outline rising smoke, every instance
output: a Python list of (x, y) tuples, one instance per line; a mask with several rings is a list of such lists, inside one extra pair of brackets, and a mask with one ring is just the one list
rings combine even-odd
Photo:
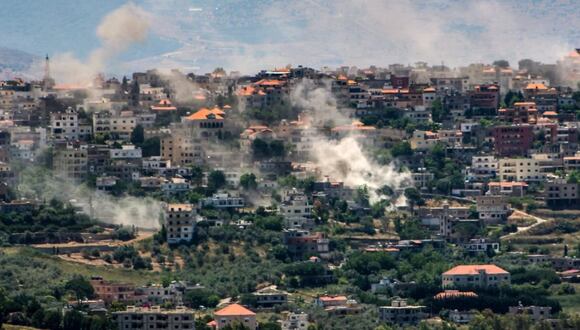
[(75, 206), (81, 208), (84, 213), (103, 222), (129, 226), (134, 225), (140, 228), (160, 228), (159, 217), (162, 211), (162, 206), (160, 202), (151, 198), (139, 198), (130, 196), (116, 197), (103, 192), (97, 191), (84, 185), (79, 185), (71, 181), (54, 177), (48, 172), (41, 172), (32, 167), (24, 170), (20, 176), (20, 184), (18, 188), (22, 195), (30, 198), (34, 198), (45, 201), (55, 199), (65, 202), (69, 202)]
[(51, 62), (51, 66), (52, 73), (56, 80), (60, 82), (80, 84), (84, 86), (89, 86), (97, 74), (104, 71), (111, 60), (137, 43), (142, 42), (146, 39), (150, 28), (149, 21), (149, 14), (138, 6), (132, 3), (129, 3), (122, 6), (105, 16), (97, 28), (96, 34), (101, 43), (100, 47), (92, 51), (86, 60), (82, 60), (76, 57), (71, 53), (57, 54)]
[[(387, 185), (394, 190), (406, 187), (412, 180), (409, 172), (398, 170), (395, 164), (381, 165), (366, 153), (359, 141), (352, 136), (348, 136), (340, 140), (332, 140), (320, 133), (315, 139), (311, 153), (311, 157), (318, 167), (323, 175), (329, 175), (333, 180), (343, 181), (345, 185), (353, 187), (366, 186), (369, 190), (371, 202), (375, 202), (385, 197), (376, 191)], [(312, 123), (325, 124), (330, 121), (336, 124), (345, 124), (351, 122), (345, 111), (339, 107), (336, 99), (331, 92), (330, 83), (326, 82), (321, 85), (317, 85), (310, 80), (304, 80), (296, 86), (290, 94), (290, 99), (292, 104), (301, 108), (312, 118)]]

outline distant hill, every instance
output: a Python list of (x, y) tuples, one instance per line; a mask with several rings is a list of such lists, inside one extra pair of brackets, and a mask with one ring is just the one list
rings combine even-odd
[(1, 47), (0, 48), (0, 71), (8, 70), (14, 72), (21, 72), (25, 71), (30, 67), (33, 62), (41, 59), (40, 57), (35, 55), (24, 52), (19, 50)]

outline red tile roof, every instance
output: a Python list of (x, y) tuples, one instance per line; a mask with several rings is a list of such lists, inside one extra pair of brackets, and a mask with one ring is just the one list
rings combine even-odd
[(463, 297), (472, 297), (474, 298), (479, 296), (474, 292), (470, 291), (449, 290), (445, 290), (444, 292), (441, 292), (434, 296), (434, 299), (447, 299)]
[(218, 316), (255, 316), (256, 314), (250, 310), (238, 304), (231, 304), (215, 312), (214, 314)]
[(443, 273), (443, 275), (477, 275), (482, 271), (488, 275), (503, 274), (508, 274), (510, 273), (501, 268), (492, 264), (487, 265), (458, 265)]

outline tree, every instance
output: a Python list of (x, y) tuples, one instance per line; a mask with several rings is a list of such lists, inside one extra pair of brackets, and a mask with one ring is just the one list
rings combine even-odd
[(140, 105), (139, 104), (140, 94), (140, 87), (138, 82), (136, 81), (138, 80), (134, 80), (131, 85), (130, 92), (131, 105), (136, 106)]
[(256, 176), (252, 173), (245, 173), (247, 174), (243, 174), (240, 178), (240, 186), (244, 188), (246, 190), (253, 190), (257, 188)]
[(90, 282), (81, 275), (76, 275), (65, 284), (65, 289), (72, 291), (75, 293), (77, 300), (88, 299), (94, 297), (94, 290)]
[(411, 209), (413, 209), (415, 205), (419, 205), (423, 203), (423, 200), (420, 193), (416, 188), (412, 187), (405, 189), (404, 194), (408, 201), (410, 205)]
[(222, 171), (218, 170), (214, 170), (209, 173), (208, 178), (208, 182), (207, 186), (210, 191), (214, 192), (225, 186), (226, 182), (226, 178), (224, 173)]
[(64, 315), (63, 324), (63, 330), (77, 330), (82, 328), (83, 318), (83, 316), (79, 311), (73, 310), (68, 312)]
[(144, 134), (144, 130), (143, 126), (139, 124), (138, 126), (137, 124), (131, 133), (131, 135), (130, 140), (132, 144), (138, 145), (142, 144), (145, 140)]
[(394, 145), (391, 151), (392, 156), (395, 157), (407, 156), (411, 156), (413, 155), (413, 151), (409, 142), (405, 141), (398, 143)]
[(150, 137), (152, 138), (145, 139), (141, 145), (141, 146), (143, 157), (159, 156), (160, 154), (160, 138), (158, 137)]
[(212, 291), (208, 289), (194, 289), (186, 292), (183, 299), (186, 306), (193, 308), (198, 308), (201, 306), (212, 308), (216, 306), (219, 302), (219, 297)]
[(202, 184), (203, 178), (203, 168), (199, 166), (195, 165), (191, 167), (191, 181), (195, 186), (199, 186)]

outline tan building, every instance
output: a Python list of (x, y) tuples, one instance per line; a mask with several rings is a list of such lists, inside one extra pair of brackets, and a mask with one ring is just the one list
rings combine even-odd
[(111, 282), (105, 280), (99, 276), (95, 276), (91, 278), (90, 282), (98, 299), (102, 299), (105, 303), (109, 304), (113, 302), (135, 302), (135, 286), (132, 284)]
[(188, 242), (192, 240), (196, 226), (196, 217), (197, 213), (192, 204), (167, 204), (164, 208), (164, 223), (167, 234), (167, 242), (170, 244), (175, 244), (184, 241)]
[(476, 196), (477, 210), (479, 219), (489, 224), (502, 222), (506, 220), (508, 215), (510, 211), (508, 204), (504, 196), (495, 196), (488, 195), (484, 196)]
[(54, 153), (53, 166), (56, 175), (62, 178), (66, 178), (74, 180), (81, 180), (85, 178), (88, 172), (88, 151), (86, 145), (79, 145), (77, 146), (70, 144), (56, 148)]
[(161, 155), (162, 159), (170, 161), (173, 166), (186, 167), (196, 164), (203, 164), (205, 153), (201, 143), (198, 139), (194, 138), (189, 130), (178, 128), (172, 128), (171, 134), (163, 135), (160, 142), (161, 148)]
[(499, 176), (501, 181), (515, 181), (536, 182), (545, 181), (546, 175), (542, 170), (539, 161), (535, 159), (523, 158), (516, 158), (512, 159), (499, 159)]
[(143, 307), (128, 306), (125, 311), (113, 312), (113, 320), (116, 321), (119, 330), (136, 329), (175, 329), (179, 330), (186, 329), (191, 330), (195, 329), (195, 315), (193, 310), (181, 307), (176, 309), (168, 310), (162, 309), (158, 306), (154, 306), (149, 308)]
[(134, 130), (137, 125), (137, 119), (131, 111), (123, 111), (117, 114), (107, 111), (93, 113), (93, 131), (95, 135), (101, 135), (108, 134), (115, 135), (122, 139), (129, 139), (133, 130)]
[(258, 329), (258, 326), (256, 318), (256, 314), (250, 310), (238, 304), (231, 304), (219, 310), (214, 313), (216, 325), (216, 330), (224, 329), (226, 326), (231, 325), (238, 323), (252, 330)]
[(490, 287), (497, 286), (501, 284), (510, 284), (510, 273), (499, 267), (492, 264), (486, 265), (462, 265), (456, 266), (447, 271), (442, 274), (442, 284), (443, 288), (464, 287)]

